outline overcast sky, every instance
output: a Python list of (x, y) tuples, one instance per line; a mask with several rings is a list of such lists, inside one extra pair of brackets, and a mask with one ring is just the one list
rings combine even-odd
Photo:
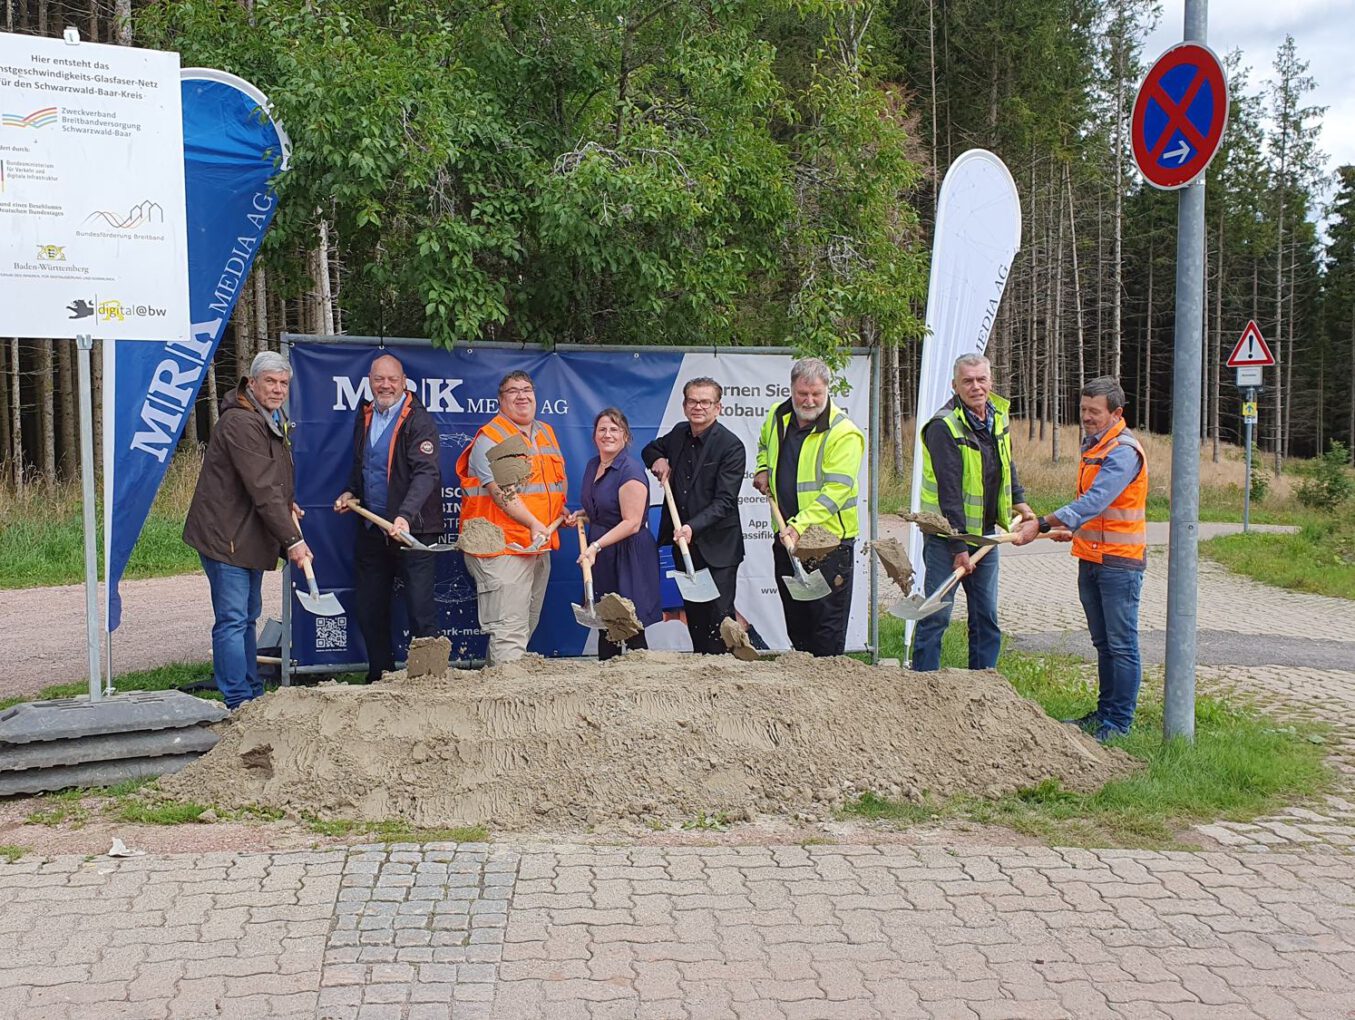
[[(1249, 86), (1255, 92), (1273, 80), (1273, 60), (1286, 34), (1294, 35), (1298, 57), (1307, 62), (1316, 86), (1304, 104), (1328, 107), (1323, 117), (1318, 147), (1326, 154), (1330, 180), (1337, 166), (1355, 163), (1355, 31), (1350, 27), (1355, 19), (1355, 5), (1349, 0), (1216, 0), (1208, 5), (1207, 44), (1222, 58), (1234, 48), (1243, 51), (1243, 62), (1251, 68)], [(1160, 0), (1163, 13), (1156, 29), (1146, 38), (1143, 55), (1145, 64), (1151, 64), (1164, 50), (1183, 39), (1184, 0)], [(1327, 202), (1334, 196), (1327, 192), (1322, 199)]]

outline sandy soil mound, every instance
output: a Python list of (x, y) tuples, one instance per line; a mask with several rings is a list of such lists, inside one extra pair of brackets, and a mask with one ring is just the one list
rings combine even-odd
[(495, 555), (505, 548), (505, 538), (501, 528), (484, 518), (473, 518), (462, 521), (457, 543), (458, 549), (464, 553), (475, 555)]
[(215, 750), (160, 785), (171, 795), (231, 807), (259, 804), (330, 818), (403, 819), (422, 826), (486, 823), (496, 830), (520, 831), (647, 819), (677, 822), (707, 811), (748, 818), (753, 812), (821, 815), (865, 789), (909, 798), (970, 792), (993, 796), (1055, 777), (1073, 789), (1091, 789), (1132, 768), (1131, 760), (1048, 718), (1038, 706), (1019, 697), (997, 673), (947, 672), (928, 674), (793, 654), (756, 664), (718, 657), (639, 652), (603, 663), (529, 658), (483, 671), (409, 680), (398, 676), (373, 686), (328, 685), (280, 690), (235, 712)]

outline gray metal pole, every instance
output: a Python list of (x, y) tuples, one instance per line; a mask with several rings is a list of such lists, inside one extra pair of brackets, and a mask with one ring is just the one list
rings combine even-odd
[[(1164, 711), (1164, 739), (1182, 738), (1193, 743), (1195, 720), (1199, 484), (1201, 372), (1203, 319), (1205, 179), (1203, 175), (1179, 194), (1176, 280), (1177, 308), (1174, 340), (1171, 501)], [(1185, 0), (1184, 41), (1206, 42), (1207, 0)]]
[[(1249, 532), (1250, 514), (1250, 497), (1252, 466), (1253, 421), (1250, 415), (1244, 415), (1244, 425), (1245, 459), (1246, 471), (1244, 483), (1244, 533)], [(1245, 398), (1245, 402), (1252, 403), (1256, 400), (1256, 391), (1252, 388), (1247, 388)]]
[[(871, 385), (870, 408), (869, 496), (870, 504), (869, 522), (870, 538), (872, 543), (879, 540), (879, 524), (878, 501), (879, 497), (878, 476), (880, 463), (881, 397), (881, 369), (882, 361), (880, 348), (876, 346), (872, 349), (870, 357), (870, 375)], [(869, 619), (869, 641), (872, 664), (878, 664), (880, 659), (878, 592), (879, 587), (877, 558), (871, 553), (867, 553), (870, 586)]]
[(101, 672), (100, 626), (97, 592), (98, 581), (96, 547), (94, 452), (92, 418), (92, 378), (91, 353), (94, 339), (89, 335), (79, 335), (77, 339), (78, 388), (84, 543), (89, 696), (92, 704), (102, 698)]

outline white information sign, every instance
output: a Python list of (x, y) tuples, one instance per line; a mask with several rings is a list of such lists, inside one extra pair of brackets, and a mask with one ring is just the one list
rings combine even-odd
[(189, 338), (187, 243), (179, 55), (174, 53), (0, 33), (0, 335), (63, 338), (80, 335), (165, 341)]

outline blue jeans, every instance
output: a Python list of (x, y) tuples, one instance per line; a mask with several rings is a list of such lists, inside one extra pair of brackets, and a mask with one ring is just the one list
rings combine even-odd
[[(960, 582), (967, 596), (969, 646), (968, 669), (989, 669), (996, 665), (1001, 645), (1001, 634), (996, 611), (999, 578), (998, 548), (993, 548), (976, 566), (974, 572)], [(918, 622), (914, 636), (912, 667), (915, 671), (933, 671), (939, 669), (943, 636), (950, 622), (954, 601), (952, 592), (941, 610)], [(925, 536), (923, 555), (925, 574), (924, 591), (928, 596), (941, 587), (954, 571), (954, 558), (947, 540), (934, 536)]]
[(262, 571), (223, 563), (200, 554), (200, 560), (209, 581), (214, 618), (212, 637), (214, 681), (232, 710), (245, 701), (262, 696), (265, 688), (258, 676), (256, 624), (262, 608)]
[(1100, 723), (1128, 733), (1133, 721), (1142, 674), (1138, 628), (1138, 612), (1144, 572), (1106, 566), (1083, 560), (1079, 562), (1078, 589), (1093, 644), (1097, 651), (1099, 690), (1097, 713)]

